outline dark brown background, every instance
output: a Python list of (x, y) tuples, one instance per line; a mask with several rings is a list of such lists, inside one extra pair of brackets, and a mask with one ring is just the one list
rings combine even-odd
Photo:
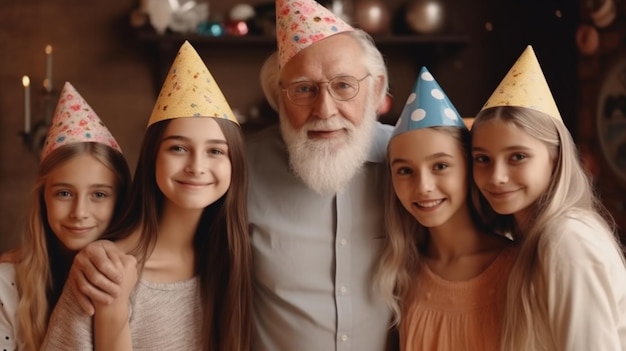
[[(168, 68), (173, 54), (184, 37), (176, 37), (163, 40), (139, 35), (129, 24), (129, 14), (140, 5), (137, 0), (8, 0), (0, 3), (0, 251), (17, 245), (18, 234), (24, 223), (38, 164), (37, 154), (28, 149), (18, 134), (23, 128), (23, 90), (20, 77), (30, 75), (33, 89), (33, 123), (43, 118), (44, 96), (39, 90), (45, 74), (45, 45), (52, 44), (54, 51), (54, 84), (57, 89), (66, 81), (70, 81), (104, 121), (120, 143), (133, 170), (142, 135), (162, 78), (162, 71)], [(607, 61), (622, 54), (626, 32), (624, 24), (626, 10), (622, 0), (615, 0), (621, 15), (609, 28), (601, 29), (601, 50), (593, 56), (580, 56), (575, 43), (575, 32), (579, 24), (588, 22), (589, 9), (579, 1), (516, 0), (443, 0), (446, 5), (446, 28), (435, 37), (424, 36), (400, 42), (394, 37), (379, 38), (379, 45), (390, 67), (391, 92), (395, 98), (392, 111), (381, 119), (387, 123), (394, 123), (422, 64), (428, 67), (463, 116), (474, 116), (527, 44), (533, 45), (566, 123), (579, 142), (589, 148), (601, 167), (599, 180), (606, 203), (623, 226), (624, 188), (604, 167), (594, 131), (597, 94)], [(274, 48), (272, 40), (226, 41), (215, 42), (191, 36), (190, 41), (201, 54), (234, 109), (247, 116), (255, 108), (261, 112), (261, 118), (251, 119), (247, 129), (254, 129), (273, 120), (264, 103), (258, 80), (258, 70), (263, 60)], [(244, 1), (211, 1), (210, 6), (211, 16), (225, 16), (233, 6)], [(386, 2), (394, 16), (395, 28), (402, 27), (402, 9), (410, 1), (392, 0)], [(252, 5), (263, 4), (265, 0), (249, 0)], [(57, 97), (51, 97), (53, 106)]]

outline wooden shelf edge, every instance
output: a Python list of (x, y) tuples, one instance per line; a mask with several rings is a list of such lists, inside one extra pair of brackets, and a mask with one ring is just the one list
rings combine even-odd
[[(244, 45), (275, 46), (275, 37), (255, 35), (237, 36), (231, 36), (227, 35), (218, 37), (209, 36), (205, 36), (197, 34), (175, 34), (171, 33), (163, 34), (158, 34), (152, 30), (140, 30), (137, 34), (138, 41), (166, 44), (170, 44), (181, 43), (188, 39), (193, 45), (213, 45), (236, 46)], [(426, 34), (422, 35), (388, 35), (372, 36), (377, 44), (382, 46), (409, 45), (464, 45), (470, 42), (469, 37), (464, 35), (444, 34)]]

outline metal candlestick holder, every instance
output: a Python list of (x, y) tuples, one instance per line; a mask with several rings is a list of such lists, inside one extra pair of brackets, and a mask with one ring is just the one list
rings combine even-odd
[(40, 94), (41, 98), (37, 110), (41, 111), (42, 118), (34, 123), (28, 131), (23, 130), (18, 133), (21, 137), (26, 148), (37, 155), (40, 155), (44, 145), (51, 122), (55, 104), (58, 98), (57, 90), (44, 88)]

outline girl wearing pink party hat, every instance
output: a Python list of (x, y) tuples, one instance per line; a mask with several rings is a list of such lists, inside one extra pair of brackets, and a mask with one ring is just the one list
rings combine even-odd
[(44, 344), (45, 350), (201, 350), (248, 351), (250, 347), (252, 308), (251, 254), (247, 224), (246, 196), (247, 192), (247, 173), (241, 129), (216, 82), (198, 54), (189, 42), (185, 42), (177, 54), (154, 107), (141, 148), (129, 200), (119, 224), (102, 237), (114, 241), (117, 249), (136, 257), (138, 266), (129, 262), (118, 265), (123, 276), (119, 294), (108, 304), (94, 301), (95, 312), (93, 317), (87, 315), (76, 302), (80, 293), (73, 284), (67, 284), (52, 315)]
[(626, 350), (626, 268), (623, 253), (615, 234), (613, 221), (594, 194), (590, 179), (581, 164), (576, 146), (561, 117), (533, 50), (528, 46), (475, 118), (472, 130), (473, 173), (477, 189), (475, 204), (494, 224), (511, 234), (520, 252), (509, 278), (502, 350)]
[(68, 274), (75, 253), (89, 243), (99, 238), (118, 214), (122, 203), (126, 202), (130, 181), (130, 170), (117, 142), (92, 109), (70, 83), (65, 83), (43, 149), (30, 212), (30, 220), (22, 238), (20, 257), (16, 263), (0, 263), (0, 350), (39, 350), (45, 334), (50, 314), (58, 299)]

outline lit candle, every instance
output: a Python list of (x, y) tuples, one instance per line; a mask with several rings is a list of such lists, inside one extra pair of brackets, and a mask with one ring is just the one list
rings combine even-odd
[(52, 77), (52, 47), (51, 45), (47, 45), (45, 49), (46, 59), (46, 77), (44, 81), (44, 86), (47, 92), (51, 92), (53, 88)]
[(31, 114), (30, 107), (31, 109), (30, 96), (30, 80), (28, 76), (22, 76), (22, 83), (24, 87), (24, 108), (25, 112), (24, 127), (24, 133), (30, 133), (30, 126)]

